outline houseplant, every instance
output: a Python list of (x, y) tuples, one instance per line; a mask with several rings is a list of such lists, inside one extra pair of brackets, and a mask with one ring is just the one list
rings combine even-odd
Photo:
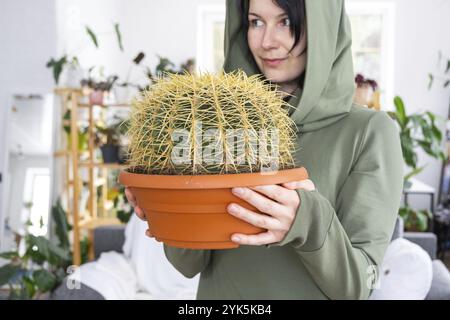
[[(66, 213), (58, 201), (56, 205), (52, 208), (52, 216), (57, 244), (42, 236), (35, 236), (29, 233), (25, 234), (20, 240), (24, 246), (19, 246), (19, 249), (13, 251), (0, 253), (0, 258), (6, 259), (8, 262), (0, 268), (0, 287), (4, 285), (8, 285), (10, 289), (9, 299), (37, 299), (44, 298), (58, 286), (62, 283), (63, 279), (67, 276), (67, 268), (72, 264), (72, 253), (70, 248), (69, 233), (72, 227), (68, 222), (66, 217)], [(87, 263), (88, 241), (85, 237), (80, 243), (82, 251), (82, 261)]]
[[(418, 160), (417, 149), (420, 148), (431, 157), (445, 161), (447, 157), (443, 151), (441, 145), (443, 136), (442, 132), (437, 125), (437, 116), (429, 111), (411, 114), (407, 114), (402, 98), (397, 96), (394, 100), (395, 112), (387, 112), (395, 120), (398, 125), (400, 133), (400, 138), (403, 156), (406, 165), (411, 170), (404, 176), (404, 188), (408, 189), (411, 185), (410, 179), (414, 176), (422, 172), (425, 166), (418, 166)], [(428, 210), (415, 210), (409, 207), (400, 208), (399, 215), (403, 218), (406, 231), (426, 231), (428, 228), (428, 221), (432, 216)]]
[(89, 78), (81, 80), (81, 85), (86, 92), (89, 96), (89, 103), (97, 105), (103, 105), (104, 101), (105, 95), (109, 93), (113, 87), (115, 83), (119, 78), (117, 75), (103, 76), (102, 71), (100, 71), (100, 77), (96, 78), (91, 76), (91, 72), (93, 69), (92, 67), (89, 72)]
[(366, 78), (361, 74), (357, 74), (355, 78), (356, 89), (355, 91), (354, 102), (361, 105), (364, 105), (370, 108), (374, 108), (379, 112), (381, 107), (379, 102), (380, 94), (377, 82), (375, 80)]
[(125, 121), (118, 117), (116, 115), (110, 124), (100, 124), (100, 123), (96, 125), (96, 130), (98, 133), (98, 140), (103, 142), (100, 142), (100, 147), (104, 163), (124, 163), (125, 156), (120, 152), (122, 146), (121, 139), (125, 134), (129, 121)]
[(305, 168), (297, 168), (292, 154), (295, 150), (295, 125), (288, 115), (289, 106), (275, 90), (257, 76), (247, 77), (241, 70), (228, 74), (210, 75), (170, 74), (160, 79), (133, 104), (130, 126), (129, 169), (120, 172), (119, 182), (130, 188), (147, 217), (151, 233), (159, 240), (176, 247), (204, 249), (215, 249), (234, 248), (238, 246), (230, 240), (232, 233), (256, 234), (264, 231), (228, 214), (225, 207), (232, 201), (252, 210), (258, 210), (231, 194), (231, 188), (238, 186), (242, 187), (277, 184), (306, 179), (307, 175)]

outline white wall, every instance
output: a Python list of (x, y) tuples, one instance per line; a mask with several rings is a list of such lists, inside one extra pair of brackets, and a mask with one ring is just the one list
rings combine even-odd
[[(5, 140), (7, 136), (5, 131), (8, 111), (11, 107), (13, 94), (25, 94), (50, 92), (54, 86), (51, 74), (45, 65), (49, 58), (56, 53), (56, 21), (55, 0), (41, 0), (37, 1), (21, 0), (0, 0), (0, 41), (1, 45), (0, 56), (0, 111), (1, 115), (0, 120), (0, 151), (0, 171), (4, 173), (7, 171), (7, 152)], [(3, 219), (5, 215), (5, 204), (4, 193), (0, 183), (0, 248), (3, 230)], [(4, 181), (9, 178), (5, 175)]]
[[(158, 61), (157, 54), (168, 58), (178, 65), (188, 59), (196, 57), (196, 46), (197, 10), (199, 5), (223, 4), (225, 0), (190, 0), (186, 1), (174, 0), (155, 1), (141, 0), (126, 1), (122, 0), (58, 0), (57, 4), (59, 36), (60, 41), (58, 47), (60, 53), (71, 53), (76, 52), (79, 56), (83, 67), (88, 68), (95, 64), (104, 65), (108, 74), (117, 73), (125, 77), (132, 60), (141, 50), (147, 55), (143, 63), (153, 69)], [(119, 22), (122, 32), (125, 51), (121, 53), (118, 48), (112, 26), (112, 22)], [(100, 50), (96, 50), (86, 35), (84, 28), (85, 24), (91, 26), (94, 31), (99, 34)], [(139, 74), (139, 70), (135, 70), (135, 78)], [(80, 47), (84, 49), (76, 50)]]

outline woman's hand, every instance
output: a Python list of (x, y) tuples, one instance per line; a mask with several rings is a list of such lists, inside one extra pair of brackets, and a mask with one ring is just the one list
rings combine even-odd
[[(142, 221), (146, 221), (146, 218), (144, 213), (142, 209), (139, 207), (137, 205), (135, 196), (132, 194), (129, 188), (125, 188), (125, 195), (128, 201), (132, 207), (133, 207), (136, 214)], [(147, 230), (146, 233), (147, 236), (152, 238), (153, 237), (150, 232), (151, 231)]]
[(304, 180), (300, 181), (276, 185), (261, 186), (246, 188), (232, 188), (233, 194), (247, 202), (264, 214), (260, 214), (233, 203), (227, 207), (228, 212), (234, 216), (253, 225), (268, 230), (266, 232), (255, 235), (233, 234), (232, 239), (233, 242), (244, 245), (263, 245), (275, 243), (283, 240), (292, 225), (301, 202), (296, 189), (304, 189), (308, 191), (316, 190), (312, 180)]

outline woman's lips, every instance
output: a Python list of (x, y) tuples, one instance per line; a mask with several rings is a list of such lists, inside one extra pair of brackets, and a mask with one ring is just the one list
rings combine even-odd
[(270, 67), (276, 67), (280, 65), (285, 59), (262, 59), (264, 64)]

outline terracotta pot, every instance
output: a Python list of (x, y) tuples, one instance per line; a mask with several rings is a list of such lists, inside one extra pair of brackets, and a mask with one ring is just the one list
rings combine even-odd
[(254, 211), (258, 212), (254, 207), (232, 194), (231, 188), (278, 184), (308, 179), (307, 171), (303, 167), (289, 170), (283, 170), (273, 174), (250, 173), (218, 175), (200, 175), (196, 176), (180, 175), (156, 175), (134, 174), (123, 170), (119, 176), (119, 182), (128, 187), (137, 199), (137, 204), (145, 213), (151, 234), (158, 240), (175, 247), (197, 249), (220, 249), (235, 248), (239, 246), (231, 241), (231, 235), (235, 233), (252, 234), (257, 234), (265, 231), (234, 217), (227, 212), (226, 207), (233, 202)]
[(100, 90), (94, 90), (96, 91), (92, 91), (89, 96), (89, 100), (90, 104), (95, 105), (103, 105), (104, 101), (104, 97), (105, 95), (104, 91)]

